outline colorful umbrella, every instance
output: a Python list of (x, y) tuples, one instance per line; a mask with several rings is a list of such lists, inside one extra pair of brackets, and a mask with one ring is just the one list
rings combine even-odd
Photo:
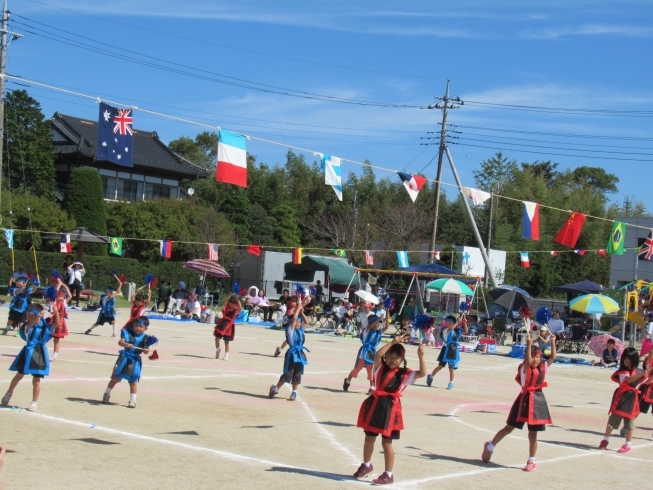
[(474, 293), (464, 282), (450, 278), (440, 278), (426, 285), (426, 288), (437, 291), (441, 293), (445, 293), (469, 296), (473, 296)]
[(574, 299), (569, 304), (570, 309), (581, 312), (591, 314), (603, 314), (618, 312), (621, 306), (614, 300), (607, 296), (598, 294), (587, 294)]
[(183, 267), (206, 275), (213, 276), (219, 278), (226, 278), (230, 277), (226, 270), (220, 265), (217, 262), (204, 259), (195, 259), (185, 263)]
[(621, 357), (624, 347), (623, 343), (619, 339), (607, 334), (602, 335), (593, 336), (587, 347), (598, 357), (602, 357), (604, 351), (607, 347), (607, 342), (611, 339), (615, 341), (615, 349)]

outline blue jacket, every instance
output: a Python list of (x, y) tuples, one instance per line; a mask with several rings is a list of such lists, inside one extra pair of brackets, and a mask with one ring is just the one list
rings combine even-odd
[(50, 364), (48, 351), (46, 343), (52, 338), (52, 325), (42, 318), (41, 321), (33, 326), (26, 335), (24, 325), (18, 330), (21, 338), (26, 341), (26, 345), (20, 351), (9, 368), (10, 371), (17, 371), (27, 375), (37, 375), (48, 376)]
[(308, 364), (304, 351), (311, 352), (306, 348), (304, 347), (305, 337), (305, 333), (303, 327), (293, 328), (287, 326), (285, 333), (289, 348), (285, 355), (283, 372), (286, 373), (296, 364), (301, 364), (301, 373), (303, 374), (305, 365)]

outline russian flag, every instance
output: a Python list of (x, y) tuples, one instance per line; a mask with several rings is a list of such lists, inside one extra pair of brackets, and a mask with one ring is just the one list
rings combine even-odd
[(523, 201), (522, 238), (533, 240), (539, 240), (539, 205), (533, 202)]
[(528, 252), (520, 252), (520, 256), (521, 262), (522, 267), (526, 268), (530, 268), (530, 264)]
[(247, 170), (246, 147), (246, 137), (226, 130), (220, 130), (218, 146), (218, 155), (216, 169), (216, 181), (226, 183), (232, 184), (243, 187), (247, 187)]
[(172, 256), (172, 241), (170, 240), (164, 240), (159, 242), (160, 244), (160, 253), (162, 257), (170, 259)]
[(401, 172), (397, 172), (409, 194), (413, 202), (415, 202), (419, 192), (423, 186), (426, 181), (426, 178), (419, 176), (408, 174)]

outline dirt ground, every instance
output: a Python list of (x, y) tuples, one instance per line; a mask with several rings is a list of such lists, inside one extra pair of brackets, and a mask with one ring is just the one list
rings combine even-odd
[[(95, 319), (95, 314), (72, 311), (68, 321), (70, 332), (48, 377), (43, 381), (38, 414), (23, 410), (31, 400), (31, 382), (26, 378), (15, 392), (12, 401), (16, 408), (0, 408), (0, 443), (8, 449), (1, 478), (4, 489), (110, 489), (248, 488), (262, 484), (267, 489), (320, 488), (347, 488), (370, 484), (372, 478), (358, 481), (351, 478), (362, 458), (363, 432), (354, 425), (368, 386), (364, 378), (354, 380), (349, 393), (342, 392), (342, 381), (354, 363), (359, 341), (308, 333), (309, 360), (296, 403), (287, 400), (290, 390), (284, 386), (276, 399), (267, 399), (268, 387), (279, 379), (284, 358), (271, 355), (284, 338), (282, 332), (239, 324), (229, 361), (216, 360), (211, 325), (154, 320), (148, 332), (160, 338), (158, 362), (145, 360), (136, 409), (127, 409), (128, 387), (124, 382), (113, 390), (111, 406), (99, 404), (119, 349), (107, 326), (98, 327), (90, 337), (82, 334)], [(507, 488), (525, 485), (550, 489), (646, 486), (653, 460), (653, 416), (639, 416), (631, 454), (616, 454), (624, 439), (618, 436), (612, 437), (608, 451), (597, 450), (608, 417), (607, 410), (615, 385), (609, 378), (612, 371), (598, 368), (555, 364), (549, 372), (546, 394), (554, 423), (540, 437), (536, 473), (521, 472), (528, 456), (527, 432), (517, 430), (497, 447), (490, 465), (479, 461), (484, 442), (504, 425), (509, 408), (520, 390), (514, 379), (519, 361), (503, 356), (464, 353), (453, 391), (446, 390), (448, 373), (442, 371), (429, 389), (423, 379), (407, 389), (402, 399), (405, 428), (395, 446), (394, 488)], [(7, 368), (24, 343), (18, 338), (0, 335), (0, 390), (3, 394), (12, 376)], [(380, 440), (373, 456), (374, 478), (384, 470)], [(417, 368), (416, 347), (408, 346), (408, 367)], [(434, 367), (438, 349), (427, 348), (429, 370)]]

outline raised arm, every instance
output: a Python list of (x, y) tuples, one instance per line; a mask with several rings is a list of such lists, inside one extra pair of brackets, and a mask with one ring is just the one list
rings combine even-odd
[(531, 348), (533, 343), (533, 339), (529, 334), (526, 338), (526, 346), (524, 358), (524, 366), (529, 367), (531, 363), (532, 357), (531, 352)]
[(464, 313), (461, 319), (461, 323), (463, 326), (464, 335), (468, 335), (468, 324), (467, 319), (465, 314)]
[(550, 335), (551, 347), (551, 354), (548, 360), (547, 361), (548, 366), (549, 366), (554, 363), (557, 357), (556, 346), (556, 336), (553, 334)]
[(381, 320), (382, 321), (383, 321), (384, 326), (382, 329), (382, 333), (385, 333), (386, 331), (389, 327), (388, 314), (387, 310), (384, 310), (384, 315)]
[(385, 344), (379, 349), (375, 355), (374, 362), (374, 367), (375, 371), (380, 365), (385, 354), (390, 348), (392, 345), (401, 343), (409, 338), (409, 334), (407, 335), (403, 335), (397, 336), (390, 342)]
[(146, 305), (150, 304), (152, 292), (150, 283), (147, 285), (148, 291), (147, 299), (146, 301)]
[(415, 375), (415, 379), (424, 378), (427, 374), (427, 365), (424, 356), (424, 344), (419, 344), (417, 351), (419, 362), (419, 371)]

